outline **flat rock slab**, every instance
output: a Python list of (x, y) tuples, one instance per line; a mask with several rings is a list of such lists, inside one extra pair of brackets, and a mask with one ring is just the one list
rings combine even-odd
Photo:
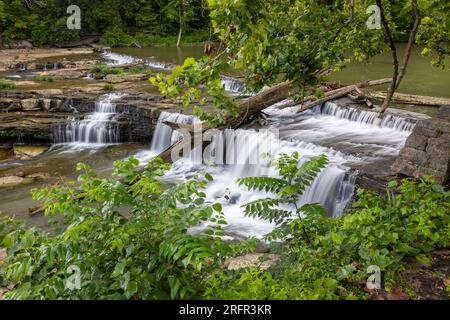
[(18, 157), (22, 159), (29, 159), (37, 156), (43, 153), (48, 150), (48, 147), (46, 146), (23, 145), (22, 145), (20, 146), (14, 146), (14, 154)]
[(235, 270), (252, 267), (257, 267), (261, 270), (266, 270), (270, 268), (280, 257), (280, 255), (275, 254), (253, 253), (249, 253), (251, 254), (246, 254), (226, 259), (222, 267), (223, 268), (229, 270)]

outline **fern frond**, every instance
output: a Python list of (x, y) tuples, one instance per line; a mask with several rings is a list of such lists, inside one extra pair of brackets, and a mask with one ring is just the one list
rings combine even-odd
[(279, 178), (269, 177), (247, 177), (245, 178), (241, 178), (237, 180), (238, 185), (243, 185), (250, 190), (255, 190), (275, 193), (279, 192), (282, 188), (288, 185), (287, 181)]
[(326, 212), (326, 210), (321, 204), (317, 203), (314, 203), (310, 204), (306, 204), (299, 208), (299, 211), (309, 216), (321, 216), (321, 217), (325, 216)]
[(302, 165), (297, 171), (294, 176), (294, 182), (297, 186), (300, 193), (299, 195), (303, 194), (306, 188), (310, 186), (321, 170), (328, 165), (328, 157), (324, 154), (313, 158), (307, 162)]
[(279, 200), (275, 199), (268, 198), (264, 199), (260, 199), (249, 203), (241, 207), (244, 207), (244, 212), (245, 216), (250, 217), (257, 217), (270, 222), (274, 222), (278, 224), (284, 221), (288, 217), (292, 215), (291, 211), (272, 208), (279, 204)]

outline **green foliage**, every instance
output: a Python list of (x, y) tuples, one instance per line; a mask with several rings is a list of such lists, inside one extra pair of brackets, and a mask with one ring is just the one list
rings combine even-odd
[[(438, 248), (447, 248), (450, 244), (450, 192), (429, 178), (425, 178), (417, 182), (410, 179), (390, 183), (387, 192), (387, 198), (361, 189), (357, 191), (358, 198), (348, 215), (338, 218), (326, 218), (321, 214), (307, 214), (303, 220), (310, 220), (306, 226), (309, 238), (293, 237), (285, 249), (282, 261), (268, 271), (256, 273), (252, 279), (247, 276), (252, 270), (242, 270), (232, 273), (222, 272), (208, 280), (206, 286), (207, 297), (233, 299), (242, 297), (241, 289), (250, 297), (273, 299), (367, 299), (367, 293), (363, 289), (367, 280), (372, 273), (370, 267), (375, 266), (381, 270), (383, 288), (389, 291), (400, 279), (399, 275), (405, 266), (404, 262), (406, 257), (415, 257), (421, 261), (426, 260), (427, 254)], [(295, 236), (297, 226), (291, 225)], [(254, 288), (255, 292), (248, 292), (246, 288)]]
[(223, 271), (215, 273), (208, 280), (205, 285), (205, 291), (202, 297), (207, 299), (244, 300), (286, 299), (287, 298), (285, 289), (281, 286), (278, 283), (269, 272), (263, 272), (256, 268), (248, 268), (242, 271)]
[(122, 73), (122, 70), (119, 68), (114, 67), (106, 65), (96, 65), (91, 68), (91, 72), (94, 73), (99, 73), (104, 75), (113, 74), (118, 74)]
[[(79, 164), (76, 169), (81, 172), (77, 182), (65, 182), (49, 188), (34, 191), (34, 199), (44, 202), (45, 215), (63, 215), (65, 227), (62, 232), (52, 236), (42, 231), (28, 227), (14, 219), (4, 217), (0, 221), (0, 246), (7, 248), (7, 257), (0, 266), (0, 287), (13, 286), (12, 290), (5, 293), (5, 299), (143, 299), (169, 298), (246, 299), (365, 299), (368, 293), (362, 289), (374, 266), (381, 270), (383, 288), (388, 291), (399, 281), (406, 257), (414, 257), (424, 262), (430, 259), (426, 256), (434, 249), (448, 247), (450, 243), (450, 192), (429, 178), (418, 181), (407, 179), (389, 184), (386, 197), (358, 189), (358, 199), (349, 213), (339, 218), (327, 218), (319, 205), (313, 204), (296, 207), (297, 199), (327, 162), (326, 156), (317, 157), (299, 166), (298, 154), (288, 155), (282, 154), (275, 164), (281, 178), (246, 178), (239, 181), (250, 189), (268, 191), (274, 198), (261, 199), (245, 206), (249, 215), (274, 221), (278, 229), (284, 225), (291, 230), (271, 233), (276, 238), (284, 238), (285, 242), (279, 245), (281, 260), (267, 270), (248, 268), (233, 271), (219, 269), (224, 257), (243, 253), (255, 246), (255, 238), (233, 244), (226, 244), (220, 240), (224, 221), (221, 204), (207, 202), (203, 190), (212, 177), (206, 174), (172, 187), (163, 186), (159, 178), (169, 166), (158, 159), (153, 160), (142, 171), (135, 158), (115, 162), (113, 177), (101, 179), (85, 164)], [(75, 291), (65, 287), (73, 265), (81, 270), (81, 288)], [(203, 222), (210, 227), (195, 236), (187, 231)]]
[[(250, 190), (255, 190), (269, 192), (275, 195), (275, 198), (268, 198), (256, 200), (244, 205), (245, 216), (261, 218), (277, 225), (272, 232), (265, 237), (269, 240), (273, 240), (280, 239), (285, 240), (289, 238), (300, 239), (304, 238), (309, 241), (308, 231), (312, 226), (311, 219), (325, 214), (325, 210), (318, 204), (306, 204), (300, 207), (298, 206), (299, 198), (312, 183), (318, 174), (329, 162), (325, 154), (310, 160), (298, 167), (299, 159), (299, 155), (297, 151), (291, 155), (281, 154), (274, 164), (279, 173), (280, 178), (267, 177), (249, 177), (238, 179), (238, 184), (246, 186)], [(295, 211), (283, 209), (279, 206), (287, 207), (295, 208)]]
[[(221, 59), (210, 60), (207, 58), (203, 58), (197, 61), (193, 58), (187, 58), (181, 66), (174, 67), (171, 74), (167, 75), (160, 73), (155, 77), (150, 78), (151, 83), (155, 85), (162, 94), (174, 100), (181, 98), (183, 109), (194, 103), (193, 113), (198, 116), (202, 120), (206, 120), (213, 126), (217, 126), (224, 123), (230, 117), (237, 117), (238, 113), (236, 101), (228, 98), (219, 78), (220, 72), (226, 65)], [(210, 98), (217, 110), (205, 111), (200, 107), (207, 104), (206, 93)]]
[(147, 74), (151, 74), (152, 70), (150, 66), (144, 65), (136, 65), (131, 67), (126, 70), (127, 73), (136, 74), (144, 73)]
[(128, 46), (134, 43), (135, 39), (131, 36), (126, 33), (118, 26), (114, 25), (106, 30), (102, 36), (100, 42), (105, 45), (112, 46), (110, 47)]
[[(5, 218), (0, 223), (0, 244), (7, 249), (8, 255), (0, 269), (0, 286), (5, 287), (13, 284), (14, 289), (5, 294), (6, 299), (124, 299), (195, 298), (200, 291), (199, 285), (206, 273), (217, 267), (220, 257), (229, 250), (218, 238), (222, 233), (221, 224), (211, 222), (206, 231), (195, 236), (188, 233), (189, 228), (214, 218), (223, 220), (220, 206), (205, 201), (203, 189), (207, 183), (200, 176), (166, 190), (157, 178), (163, 175), (168, 166), (157, 159), (150, 162), (141, 174), (135, 157), (114, 163), (115, 170), (111, 178), (102, 179), (96, 176), (87, 164), (79, 164), (76, 169), (81, 172), (77, 182), (68, 182), (46, 189), (34, 190), (34, 199), (44, 202), (45, 215), (63, 215), (66, 227), (63, 232), (52, 237), (41, 231), (21, 226)], [(66, 281), (72, 274), (68, 271), (71, 266), (79, 267), (81, 274), (81, 287), (78, 291), (65, 287)]]
[(17, 86), (16, 85), (14, 82), (7, 80), (3, 78), (0, 78), (0, 89), (13, 89)]
[[(81, 30), (68, 30), (66, 24), (67, 15), (66, 8), (71, 3), (61, 0), (51, 0), (41, 1), (43, 5), (26, 5), (32, 1), (14, 0), (0, 1), (0, 43), (6, 43), (11, 40), (32, 39), (35, 46), (50, 46), (67, 42), (80, 40), (83, 36), (87, 36), (97, 32), (102, 35), (101, 39), (103, 43), (113, 46), (133, 44), (142, 39), (144, 34), (154, 38), (173, 36), (171, 44), (175, 44), (179, 25), (178, 10), (183, 7), (183, 24), (184, 34), (191, 35), (196, 31), (207, 29), (209, 21), (207, 8), (203, 5), (202, 0), (186, 0), (182, 1), (164, 0), (138, 1), (111, 0), (99, 1), (77, 0), (76, 5), (80, 6), (82, 17)], [(192, 41), (187, 37), (184, 42)]]
[(54, 81), (54, 77), (51, 75), (43, 74), (41, 74), (35, 77), (36, 80), (42, 82), (52, 82)]
[(108, 91), (115, 91), (115, 86), (113, 84), (107, 83), (105, 85), (104, 83), (103, 90)]

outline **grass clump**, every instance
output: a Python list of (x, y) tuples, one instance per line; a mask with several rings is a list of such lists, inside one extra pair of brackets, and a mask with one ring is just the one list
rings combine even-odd
[(106, 83), (103, 88), (104, 91), (110, 91), (108, 92), (115, 91), (115, 88), (113, 84), (107, 83)]
[(0, 89), (13, 89), (17, 86), (16, 85), (14, 82), (7, 80), (3, 78), (0, 78)]
[(105, 74), (103, 75), (112, 74), (118, 74), (122, 73), (122, 70), (119, 68), (109, 66), (105, 65), (95, 65), (91, 70), (91, 72), (96, 73)]
[(36, 77), (37, 82), (38, 81), (43, 82), (52, 82), (54, 81), (54, 77), (50, 75), (46, 74), (41, 74)]

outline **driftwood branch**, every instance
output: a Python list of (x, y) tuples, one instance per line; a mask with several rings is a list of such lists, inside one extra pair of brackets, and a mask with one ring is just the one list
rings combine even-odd
[[(395, 93), (392, 98), (392, 102), (397, 103), (404, 104), (423, 105), (430, 106), (434, 106), (438, 107), (444, 105), (450, 105), (450, 99), (446, 98), (435, 97), (416, 95), (397, 93)], [(377, 91), (375, 92), (371, 92), (366, 95), (370, 96), (373, 100), (384, 100), (388, 94), (385, 92), (381, 92)]]
[(324, 96), (318, 99), (313, 100), (303, 104), (298, 108), (297, 112), (301, 112), (309, 109), (313, 107), (324, 103), (347, 95), (355, 91), (362, 96), (366, 95), (359, 89), (362, 88), (390, 83), (393, 81), (389, 78), (384, 79), (372, 80), (362, 82), (337, 89), (326, 92)]

